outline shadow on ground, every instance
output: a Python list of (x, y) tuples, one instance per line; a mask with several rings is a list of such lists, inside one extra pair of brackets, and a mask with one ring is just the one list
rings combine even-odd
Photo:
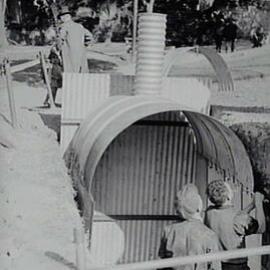
[(39, 112), (39, 114), (44, 124), (49, 128), (53, 130), (54, 130), (57, 135), (57, 141), (60, 142), (60, 138), (61, 122), (61, 115), (59, 114), (53, 114), (43, 113)]

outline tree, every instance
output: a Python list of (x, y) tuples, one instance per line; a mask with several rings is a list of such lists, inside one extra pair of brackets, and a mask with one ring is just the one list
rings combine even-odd
[(123, 1), (119, 2), (115, 0), (107, 0), (105, 1), (101, 1), (99, 5), (95, 8), (99, 18), (99, 23), (94, 30), (94, 35), (96, 40), (100, 41), (111, 42), (113, 37), (114, 40), (123, 40), (124, 36), (128, 36), (131, 28), (132, 20), (132, 13), (129, 9), (132, 5), (132, 1)]
[(6, 48), (8, 44), (6, 36), (5, 25), (5, 20), (6, 4), (6, 0), (0, 0), (0, 49)]

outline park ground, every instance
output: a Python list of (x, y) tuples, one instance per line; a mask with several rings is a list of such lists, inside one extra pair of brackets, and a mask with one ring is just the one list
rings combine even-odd
[[(40, 67), (34, 67), (13, 75), (13, 87), (19, 127), (15, 130), (11, 128), (7, 95), (4, 81), (1, 77), (0, 88), (0, 201), (1, 208), (0, 223), (0, 261), (1, 269), (5, 270), (28, 269), (48, 269), (52, 270), (69, 269), (75, 269), (75, 256), (76, 248), (73, 237), (73, 229), (83, 227), (73, 198), (74, 192), (71, 182), (61, 157), (57, 140), (57, 134), (51, 128), (57, 129), (59, 125), (59, 119), (60, 107), (54, 110), (44, 108), (43, 103), (46, 93), (46, 89), (40, 76)], [(270, 45), (254, 49), (247, 45), (239, 43), (237, 52), (222, 55), (231, 69), (235, 84), (235, 92), (219, 92), (213, 86), (210, 103), (215, 107), (216, 117), (228, 126), (236, 123), (253, 122), (270, 122)], [(170, 76), (210, 76), (214, 78), (214, 72), (208, 62), (203, 57), (190, 53), (180, 56), (176, 64), (170, 72)], [(95, 45), (94, 49), (105, 53), (109, 53), (115, 57), (115, 63), (108, 63), (105, 55), (103, 61), (90, 60), (92, 70), (102, 72), (118, 72), (122, 68), (126, 69), (131, 68), (124, 60), (126, 56), (123, 52), (123, 44), (112, 44), (111, 46)], [(14, 63), (27, 59), (27, 51), (38, 50), (38, 48), (11, 47), (9, 51), (14, 55)], [(94, 263), (94, 259), (87, 254), (87, 265)], [(61, 89), (57, 96), (57, 103), (61, 103)]]

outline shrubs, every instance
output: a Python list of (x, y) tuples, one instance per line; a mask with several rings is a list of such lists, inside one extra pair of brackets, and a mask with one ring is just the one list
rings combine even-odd
[(237, 134), (243, 143), (250, 158), (253, 170), (255, 182), (255, 189), (261, 189), (265, 185), (270, 182), (270, 162), (269, 164), (270, 156), (270, 125), (267, 123), (243, 123), (239, 124), (236, 124), (231, 127), (233, 131)]

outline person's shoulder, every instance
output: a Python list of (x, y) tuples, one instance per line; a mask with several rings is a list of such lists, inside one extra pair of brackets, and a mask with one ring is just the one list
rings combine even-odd
[(185, 220), (181, 221), (177, 221), (170, 224), (165, 227), (168, 228), (166, 227), (173, 229), (179, 228), (183, 226), (185, 226), (183, 225), (187, 223), (187, 221)]
[(242, 213), (240, 212), (236, 214), (234, 218), (234, 229), (237, 234), (242, 235), (248, 235), (256, 233), (258, 229), (258, 221), (250, 215), (246, 213)]
[(231, 212), (237, 212), (234, 206), (233, 205), (229, 205), (219, 206), (212, 205), (210, 206), (206, 209), (206, 212), (225, 212), (223, 211), (228, 212), (228, 211)]
[(233, 206), (216, 207), (214, 206), (208, 209), (207, 208), (205, 215), (206, 215), (206, 219), (217, 219), (221, 221), (225, 218), (225, 219), (231, 217), (229, 218), (233, 218), (237, 213), (237, 212)]
[(208, 238), (213, 238), (213, 237), (217, 238), (216, 234), (213, 230), (206, 226), (207, 225), (202, 224), (203, 226), (202, 228), (204, 232), (204, 236)]
[(176, 222), (166, 226), (165, 228), (165, 232), (170, 233), (174, 231), (175, 232), (183, 232), (187, 230), (191, 227), (191, 223), (189, 221), (183, 220), (185, 221)]
[(211, 205), (207, 207), (206, 212), (210, 212), (218, 208), (214, 205)]
[(74, 21), (72, 21), (72, 24), (73, 26), (81, 29), (84, 28), (82, 24)]
[(184, 222), (176, 222), (165, 226), (163, 230), (164, 235), (167, 237), (169, 237), (169, 236), (174, 234), (178, 231), (183, 231), (182, 229), (183, 224), (182, 223)]
[(212, 240), (217, 243), (218, 243), (218, 239), (217, 235), (212, 229), (205, 225), (206, 224), (201, 223), (199, 226), (198, 230), (199, 234), (199, 237), (205, 240), (205, 241), (209, 241), (212, 242)]
[(191, 236), (193, 238), (195, 237), (199, 242), (206, 243), (213, 243), (217, 244), (218, 242), (218, 238), (215, 232), (211, 229), (201, 222), (197, 222), (199, 223), (196, 223), (196, 227), (193, 227), (193, 230)]

